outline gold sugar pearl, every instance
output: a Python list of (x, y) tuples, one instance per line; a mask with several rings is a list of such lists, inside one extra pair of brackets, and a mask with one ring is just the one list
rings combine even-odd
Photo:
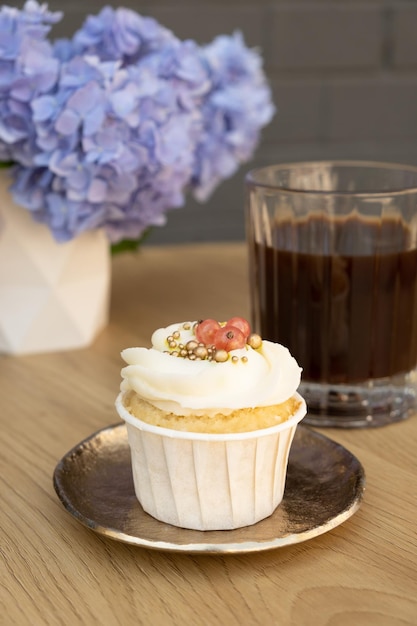
[(233, 363), (237, 363), (239, 360), (239, 358), (235, 355), (231, 357), (233, 358), (231, 359)]
[(261, 336), (255, 333), (252, 333), (248, 338), (247, 342), (249, 346), (253, 348), (253, 349), (257, 349), (261, 347), (262, 343), (262, 339)]
[(171, 356), (178, 357), (179, 355), (178, 351), (174, 351), (170, 352)]
[(179, 331), (175, 331), (173, 334), (173, 338), (175, 339), (179, 339), (180, 337), (180, 333)]
[(186, 330), (190, 330), (191, 328), (191, 324), (189, 323), (184, 323), (183, 325), (183, 329)]
[(191, 360), (196, 360), (196, 355), (192, 353), (187, 357)]
[(246, 356), (242, 356), (244, 357), (241, 357), (241, 361), (245, 363), (248, 362), (248, 358)]
[(179, 353), (180, 356), (183, 357), (187, 357), (188, 355), (188, 354), (187, 350), (183, 349), (181, 349)]
[(174, 337), (171, 335), (170, 334), (167, 338), (168, 343), (174, 340)]
[(173, 340), (169, 341), (169, 344), (168, 344), (170, 348), (176, 348), (177, 346), (177, 342)]
[(216, 362), (225, 362), (228, 360), (229, 356), (228, 352), (226, 350), (220, 349), (215, 351), (213, 357)]
[(198, 342), (194, 340), (191, 340), (187, 342), (186, 346), (185, 346), (188, 351), (192, 351), (198, 347)]
[(203, 359), (207, 358), (208, 354), (208, 351), (206, 347), (204, 346), (199, 345), (196, 349), (195, 347), (194, 353), (198, 358)]

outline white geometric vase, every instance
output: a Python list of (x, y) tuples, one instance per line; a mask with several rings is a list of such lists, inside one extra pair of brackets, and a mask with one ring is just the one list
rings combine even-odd
[(0, 173), (0, 353), (18, 355), (76, 349), (88, 346), (108, 322), (110, 283), (110, 260), (109, 243), (103, 231), (99, 230), (87, 232), (66, 243), (57, 243), (46, 225), (36, 223), (27, 210), (15, 204), (8, 189), (11, 180), (4, 169)]

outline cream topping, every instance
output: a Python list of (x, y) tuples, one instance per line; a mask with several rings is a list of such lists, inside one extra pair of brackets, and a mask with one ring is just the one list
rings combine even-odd
[(160, 409), (179, 415), (213, 415), (217, 413), (227, 414), (237, 409), (267, 406), (282, 403), (294, 394), (300, 383), (301, 369), (286, 347), (279, 344), (263, 340), (259, 348), (254, 349), (247, 344), (244, 348), (231, 350), (226, 362), (205, 359), (196, 361), (168, 354), (167, 337), (175, 332), (180, 333), (178, 341), (185, 345), (190, 340), (195, 339), (193, 331), (194, 322), (174, 324), (157, 330), (152, 334), (152, 348), (135, 347), (123, 350), (121, 354), (127, 365), (121, 372), (123, 380), (121, 386), (122, 391), (133, 390), (141, 397)]

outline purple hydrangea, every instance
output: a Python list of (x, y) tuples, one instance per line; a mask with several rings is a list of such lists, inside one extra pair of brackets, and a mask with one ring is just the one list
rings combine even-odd
[(124, 65), (134, 64), (152, 52), (159, 52), (167, 43), (176, 41), (174, 34), (162, 26), (154, 19), (150, 17), (144, 17), (131, 10), (124, 8), (119, 8), (115, 10), (106, 5), (97, 16), (88, 16), (81, 29), (74, 34), (73, 41), (74, 49), (77, 54), (94, 54), (104, 61), (119, 61)]
[(46, 5), (41, 6), (33, 0), (28, 0), (21, 11), (17, 9), (5, 6), (0, 9), (0, 161), (14, 161), (30, 165), (31, 145), (34, 140), (34, 133), (32, 113), (30, 104), (33, 98), (52, 89), (56, 81), (59, 70), (59, 63), (53, 56), (51, 44), (45, 39), (52, 25), (61, 19), (61, 14), (48, 12)]
[(201, 129), (201, 120), (187, 93), (187, 83), (191, 93), (199, 92), (198, 80), (206, 81), (206, 74), (187, 71), (181, 67), (187, 64), (189, 51), (186, 44), (179, 43), (168, 52), (171, 72), (168, 77), (164, 75), (165, 63), (133, 65), (122, 67), (116, 62), (102, 62), (96, 57), (76, 57), (62, 66), (58, 87), (54, 93), (40, 96), (32, 104), (39, 150), (33, 157), (35, 167), (16, 167), (13, 189), (16, 201), (30, 209), (38, 221), (48, 223), (58, 241), (65, 241), (85, 230), (105, 225), (111, 241), (138, 237), (151, 225), (163, 225), (167, 210), (184, 204), (184, 193), (193, 173), (195, 145)]
[(12, 189), (15, 200), (30, 211), (35, 219), (48, 225), (58, 241), (66, 241), (89, 229), (105, 227), (111, 242), (139, 238), (149, 226), (165, 224), (167, 210), (182, 206), (188, 189), (203, 201), (221, 181), (235, 172), (240, 163), (249, 159), (258, 141), (260, 129), (271, 119), (273, 108), (258, 54), (246, 48), (240, 35), (220, 37), (203, 49), (192, 41), (181, 41), (151, 18), (144, 18), (129, 10), (106, 7), (96, 16), (90, 16), (72, 40), (46, 41), (49, 28), (60, 16), (29, 0), (22, 11), (6, 8), (0, 12), (0, 161), (14, 160)]
[(272, 103), (270, 89), (262, 70), (262, 60), (257, 52), (246, 47), (240, 32), (232, 36), (219, 36), (212, 43), (201, 50), (201, 54), (209, 69), (210, 89), (202, 104), (204, 128), (196, 150), (196, 160), (192, 186), (195, 197), (201, 201), (206, 200), (222, 179), (232, 176), (242, 163), (250, 159), (259, 141), (260, 131), (273, 117), (275, 109)]

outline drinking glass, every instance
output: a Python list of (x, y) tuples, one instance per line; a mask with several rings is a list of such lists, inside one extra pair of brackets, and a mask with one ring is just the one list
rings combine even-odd
[(249, 172), (246, 177), (246, 208), (252, 326), (264, 338), (287, 346), (303, 369), (300, 392), (307, 401), (308, 414), (303, 422), (316, 426), (349, 427), (379, 426), (404, 419), (416, 410), (417, 318), (417, 167), (374, 162), (330, 161), (272, 165)]

